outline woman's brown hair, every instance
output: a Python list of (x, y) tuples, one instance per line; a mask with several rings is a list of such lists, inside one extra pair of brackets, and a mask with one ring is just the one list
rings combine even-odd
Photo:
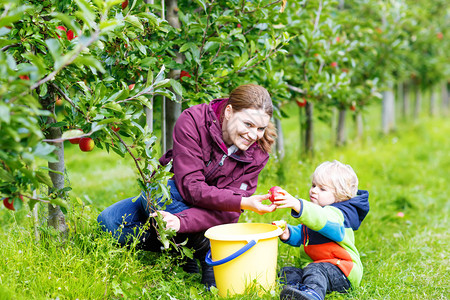
[[(230, 94), (227, 105), (231, 104), (233, 111), (237, 112), (246, 109), (261, 109), (267, 113), (271, 118), (273, 114), (273, 104), (269, 92), (264, 87), (254, 84), (247, 84), (236, 87)], [(275, 125), (270, 121), (262, 138), (257, 141), (258, 144), (263, 151), (269, 153), (272, 145), (275, 141), (276, 134)]]

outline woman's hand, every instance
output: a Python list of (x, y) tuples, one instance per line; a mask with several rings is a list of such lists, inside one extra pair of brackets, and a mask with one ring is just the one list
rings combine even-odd
[(275, 211), (277, 207), (275, 204), (266, 205), (262, 204), (262, 201), (266, 200), (269, 198), (269, 194), (265, 194), (267, 195), (255, 195), (248, 197), (242, 197), (241, 202), (241, 209), (254, 211), (261, 215)]
[[(175, 230), (175, 232), (178, 232), (180, 228), (180, 219), (176, 216), (168, 212), (159, 210), (158, 212), (162, 217), (163, 221), (167, 222), (166, 223), (166, 228), (170, 228)], [(157, 215), (157, 213), (156, 212), (151, 215), (152, 217), (156, 217)]]

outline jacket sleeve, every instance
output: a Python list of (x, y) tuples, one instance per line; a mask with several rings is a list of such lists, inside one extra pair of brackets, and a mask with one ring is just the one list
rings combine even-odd
[(305, 200), (301, 200), (302, 206), (303, 207), (301, 211), (298, 215), (292, 214), (293, 217), (299, 218), (300, 223), (305, 225), (309, 228), (336, 242), (340, 242), (344, 239), (345, 233), (344, 221), (344, 217), (342, 213), (339, 209), (332, 206), (326, 206), (322, 207), (318, 205)]
[(230, 223), (235, 223), (239, 220), (240, 212), (234, 212), (224, 211), (210, 210), (206, 209), (197, 207), (193, 207), (178, 213), (174, 214), (180, 219), (180, 226), (179, 233), (188, 233), (205, 231), (206, 230), (213, 226)]
[(282, 239), (282, 242), (292, 246), (299, 247), (302, 245), (303, 241), (302, 229), (302, 225), (294, 226), (288, 224), (288, 228), (290, 232), (290, 235), (288, 239), (284, 241)]
[(220, 189), (215, 186), (208, 185), (205, 180), (204, 167), (203, 152), (201, 148), (201, 138), (198, 130), (199, 126), (206, 126), (203, 124), (197, 124), (195, 118), (187, 111), (183, 111), (174, 127), (173, 162), (174, 177), (178, 188), (184, 200), (196, 206), (210, 210), (229, 211), (240, 213), (240, 204), (242, 196), (248, 196), (255, 192), (258, 175), (264, 166), (264, 163), (258, 168), (249, 173), (243, 175), (251, 177), (251, 182), (255, 182), (254, 186), (249, 187), (248, 191), (240, 191), (234, 188), (226, 188)]

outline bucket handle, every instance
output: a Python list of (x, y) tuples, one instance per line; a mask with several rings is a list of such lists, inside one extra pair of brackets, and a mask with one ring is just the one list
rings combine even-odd
[(210, 266), (216, 266), (227, 263), (228, 262), (238, 257), (243, 254), (251, 248), (256, 245), (257, 242), (255, 240), (251, 240), (243, 247), (234, 253), (230, 255), (229, 256), (217, 261), (213, 261), (211, 257), (211, 250), (209, 250), (205, 258), (205, 262)]

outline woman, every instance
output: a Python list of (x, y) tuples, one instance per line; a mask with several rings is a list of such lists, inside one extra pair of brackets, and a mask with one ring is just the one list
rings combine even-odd
[[(183, 111), (175, 125), (173, 135), (173, 148), (165, 153), (160, 159), (160, 164), (165, 165), (172, 160), (173, 177), (169, 182), (172, 201), (161, 213), (167, 227), (176, 230), (175, 242), (182, 242), (188, 239), (186, 246), (194, 249), (194, 257), (200, 260), (202, 268), (202, 283), (208, 287), (215, 284), (212, 268), (203, 263), (209, 247), (209, 240), (202, 235), (209, 228), (216, 225), (237, 222), (242, 209), (248, 209), (262, 214), (274, 211), (276, 206), (272, 204), (270, 206), (260, 203), (267, 198), (263, 195), (251, 195), (256, 191), (258, 175), (268, 161), (270, 148), (274, 141), (275, 132), (273, 125), (270, 121), (273, 111), (272, 101), (266, 89), (257, 85), (249, 84), (240, 86), (232, 91), (228, 99), (217, 99), (208, 104), (195, 105)], [(135, 197), (123, 200), (107, 208), (99, 215), (98, 220), (104, 230), (112, 232), (122, 245), (129, 243), (131, 237), (135, 236), (150, 217), (154, 217), (156, 213), (150, 209), (146, 197), (142, 194), (137, 200), (132, 201)], [(139, 246), (144, 250), (159, 251), (161, 247), (154, 226), (140, 234)], [(194, 260), (184, 270), (196, 272), (197, 264)]]

